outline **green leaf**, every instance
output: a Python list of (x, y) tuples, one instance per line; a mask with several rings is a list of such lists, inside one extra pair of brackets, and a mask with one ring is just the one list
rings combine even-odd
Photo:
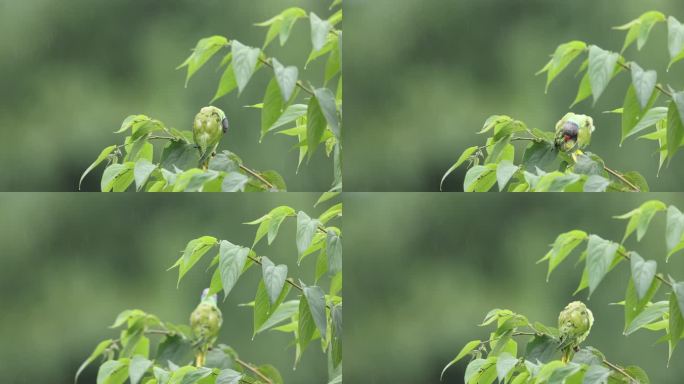
[(587, 265), (590, 296), (608, 272), (618, 249), (619, 244), (601, 238), (596, 235), (590, 235), (588, 240), (586, 265)]
[(684, 53), (684, 25), (680, 23), (677, 19), (670, 15), (667, 20), (668, 26), (668, 49), (671, 60), (669, 65), (672, 65), (681, 54)]
[(219, 256), (219, 267), (221, 280), (224, 291), (224, 300), (233, 288), (244, 268), (249, 252), (248, 248), (235, 245), (225, 240), (220, 241)]
[(221, 184), (221, 192), (233, 192), (244, 191), (245, 187), (249, 181), (249, 177), (239, 172), (229, 172), (224, 178)]
[(679, 148), (684, 138), (684, 125), (682, 122), (680, 113), (678, 111), (678, 107), (675, 101), (675, 96), (680, 95), (684, 99), (684, 92), (673, 95), (673, 100), (669, 103), (667, 119), (667, 148), (668, 156), (671, 160)]
[(223, 47), (228, 44), (228, 40), (222, 36), (212, 36), (206, 38), (200, 39), (197, 44), (192, 53), (177, 69), (187, 66), (187, 75), (185, 85), (187, 87), (188, 82), (195, 72), (201, 68), (209, 59)]
[(611, 370), (601, 365), (590, 365), (585, 374), (583, 379), (582, 384), (608, 384), (608, 379), (611, 373)]
[(667, 210), (666, 229), (666, 242), (668, 253), (668, 257), (681, 241), (684, 234), (684, 215), (677, 207), (670, 205)]
[(263, 101), (263, 107), (261, 110), (261, 134), (260, 139), (261, 141), (269, 129), (278, 119), (282, 115), (285, 102), (282, 97), (279, 87), (275, 78), (270, 80), (265, 93)]
[(496, 169), (498, 165), (494, 164), (488, 164), (486, 165), (476, 165), (469, 169), (464, 178), (464, 192), (487, 192), (497, 181)]
[(169, 171), (174, 172), (176, 168), (181, 169), (189, 169), (197, 166), (199, 159), (199, 154), (195, 145), (178, 141), (173, 141), (166, 146), (162, 152), (161, 167)]
[(655, 107), (648, 109), (638, 122), (626, 135), (623, 129), (623, 138), (622, 140), (656, 124), (657, 122), (666, 118), (667, 117), (668, 107)]
[(332, 26), (327, 20), (323, 20), (318, 17), (315, 13), (311, 12), (309, 18), (310, 18), (311, 32), (311, 39), (314, 52), (321, 50), (326, 42), (327, 36), (331, 30)]
[(637, 18), (621, 26), (615, 27), (613, 29), (622, 30), (628, 30), (623, 46), (622, 51), (626, 50), (636, 39), (637, 41), (637, 47), (639, 51), (645, 45), (651, 30), (656, 23), (665, 20), (665, 16), (660, 12), (654, 11), (650, 11), (643, 14)]
[(324, 115), (328, 125), (336, 138), (341, 139), (340, 123), (338, 117), (334, 93), (329, 88), (319, 88), (314, 91), (314, 93), (323, 114)]
[(657, 82), (657, 72), (653, 70), (644, 71), (637, 63), (633, 62), (630, 65), (632, 80), (632, 84), (634, 87), (638, 99), (642, 109), (646, 107), (648, 104)]
[(480, 358), (478, 358), (469, 362), (466, 368), (464, 378), (464, 384), (471, 384), (471, 379), (475, 377), (478, 374), (485, 371), (485, 365), (490, 364), (491, 366), (491, 361)]
[(308, 156), (310, 159), (321, 141), (326, 128), (326, 119), (318, 100), (316, 97), (311, 97), (307, 109), (306, 141)]
[(96, 382), (98, 384), (121, 384), (125, 382), (128, 376), (127, 365), (128, 367), (128, 359), (122, 359), (118, 361), (116, 360), (109, 360), (102, 364), (99, 369)]
[(91, 354), (81, 365), (78, 369), (75, 376), (74, 383), (77, 383), (78, 378), (85, 368), (98, 357), (108, 348), (110, 347), (113, 342), (111, 338), (103, 341), (98, 344)]
[(471, 155), (477, 151), (478, 146), (473, 146), (468, 148), (462, 153), (458, 159), (445, 173), (442, 178), (440, 182), (440, 191), (442, 190), (442, 186), (445, 179), (450, 174), (458, 167), (471, 157)]
[(233, 57), (232, 61), (233, 69), (238, 88), (239, 93), (241, 93), (248, 83), (256, 69), (259, 56), (261, 52), (260, 48), (255, 48), (244, 45), (236, 40), (232, 40), (232, 51)]
[(518, 171), (519, 167), (515, 165), (510, 161), (506, 160), (502, 160), (498, 165), (496, 172), (497, 181), (499, 189), (499, 192), (503, 190), (513, 175)]
[(268, 243), (269, 245), (273, 242), (277, 235), (280, 226), (285, 219), (289, 216), (294, 215), (295, 211), (293, 208), (286, 206), (279, 206), (270, 211), (268, 214), (270, 218), (268, 226)]
[(321, 288), (317, 286), (303, 286), (303, 292), (305, 300), (308, 304), (309, 309), (314, 322), (322, 338), (325, 339), (327, 334), (326, 303), (325, 294)]
[(669, 350), (668, 359), (668, 366), (672, 355), (684, 331), (684, 317), (682, 313), (684, 307), (679, 306), (684, 303), (684, 283), (675, 283), (673, 286), (673, 292), (670, 296), (669, 301), (669, 318), (668, 341)]
[(129, 370), (130, 384), (138, 384), (142, 378), (152, 365), (152, 362), (146, 358), (140, 355), (135, 355), (132, 359), (130, 363)]
[(558, 348), (558, 340), (546, 335), (535, 335), (531, 341), (526, 346), (525, 359), (531, 361), (538, 361), (546, 363), (551, 360), (553, 356), (557, 353)]
[(148, 179), (151, 174), (157, 167), (157, 165), (153, 164), (149, 161), (145, 159), (142, 159), (135, 163), (134, 170), (134, 174), (136, 189), (139, 191), (146, 184)]
[(591, 85), (588, 72), (585, 72), (580, 82), (576, 96), (573, 102), (570, 107), (571, 108), (591, 95)]
[(202, 236), (188, 242), (182, 256), (171, 268), (179, 266), (179, 272), (178, 285), (182, 278), (211, 248), (217, 244), (217, 240), (215, 237), (207, 236)]
[(112, 145), (112, 146), (107, 147), (104, 149), (102, 151), (98, 156), (96, 160), (84, 171), (79, 181), (79, 190), (80, 190), (82, 182), (86, 175), (96, 167), (110, 155), (117, 147), (116, 145)]
[(569, 377), (580, 371), (582, 366), (569, 361), (568, 365), (560, 367), (554, 370), (549, 377), (548, 384), (564, 384), (570, 382)]
[(214, 96), (210, 102), (211, 103), (228, 94), (237, 87), (237, 83), (234, 70), (233, 69), (233, 65), (232, 63), (227, 66), (222, 75), (220, 79), (218, 88)]
[(299, 307), (298, 334), (297, 343), (302, 353), (305, 350), (312, 338), (316, 329), (316, 325), (314, 321), (308, 301), (303, 298), (299, 300)]
[(219, 372), (216, 378), (215, 384), (239, 384), (244, 375), (238, 372), (231, 369), (224, 369)]
[(630, 278), (625, 296), (624, 305), (625, 321), (625, 325), (624, 329), (626, 330), (637, 315), (639, 315), (650, 302), (657, 292), (661, 285), (661, 281), (657, 279), (653, 279), (651, 284), (646, 293), (642, 298), (639, 298), (634, 284), (634, 280)]
[(634, 283), (638, 298), (641, 299), (646, 296), (648, 291), (651, 286), (656, 273), (657, 265), (656, 261), (652, 260), (646, 261), (639, 255), (635, 252), (630, 252), (631, 260), (631, 275)]
[(587, 179), (584, 185), (583, 190), (585, 192), (605, 192), (610, 184), (610, 180), (602, 176), (598, 175), (590, 175)]
[(545, 71), (547, 72), (547, 79), (545, 91), (547, 91), (549, 86), (555, 77), (559, 74), (577, 57), (587, 48), (586, 43), (579, 41), (571, 41), (567, 43), (559, 45), (556, 49), (550, 61), (548, 62), (547, 66), (538, 73)]
[(259, 333), (269, 329), (281, 322), (292, 317), (298, 310), (299, 304), (299, 300), (291, 300), (281, 303), (277, 308), (259, 328), (256, 333)]
[(280, 46), (283, 46), (286, 42), (295, 23), (300, 18), (306, 17), (306, 11), (297, 7), (292, 7), (285, 10), (278, 15), (264, 22), (254, 24), (257, 26), (270, 26), (264, 45), (264, 49), (268, 46), (275, 36), (279, 35)]
[(556, 267), (582, 242), (587, 239), (587, 233), (580, 230), (574, 230), (560, 234), (556, 239), (552, 247), (540, 261), (548, 260), (548, 271), (546, 280), (548, 281), (551, 274)]
[(308, 249), (311, 244), (318, 227), (321, 224), (318, 220), (310, 218), (305, 212), (299, 211), (297, 215), (297, 222), (296, 241), (298, 252), (299, 257)]
[(148, 116), (140, 114), (138, 115), (130, 115), (125, 118), (121, 125), (120, 129), (113, 133), (121, 133), (129, 129), (133, 129), (133, 127), (137, 126), (151, 119)]
[(626, 228), (622, 241), (624, 242), (635, 229), (637, 230), (637, 239), (639, 242), (645, 234), (653, 217), (658, 211), (662, 211), (666, 209), (665, 204), (657, 200), (651, 200), (644, 203), (639, 207), (625, 214), (614, 217), (618, 219), (630, 219)]
[(558, 157), (558, 151), (552, 143), (545, 141), (538, 142), (534, 142), (527, 147), (523, 155), (522, 163), (526, 170), (533, 170), (537, 168), (544, 170), (552, 166)]
[(442, 380), (444, 374), (447, 369), (460, 360), (476, 348), (482, 343), (481, 340), (474, 340), (467, 343), (461, 350), (454, 359), (449, 362), (443, 369), (440, 376), (440, 380)]
[(594, 104), (604, 91), (612, 77), (619, 58), (619, 54), (612, 52), (606, 51), (596, 46), (592, 45), (589, 49), (589, 59), (588, 74), (594, 101)]
[(293, 122), (297, 119), (307, 114), (308, 105), (302, 104), (294, 104), (289, 106), (288, 106), (281, 116), (278, 119), (268, 130), (269, 131), (279, 128), (289, 123)]
[(668, 310), (668, 301), (661, 301), (652, 304), (646, 307), (643, 312), (642, 312), (635, 317), (624, 332), (625, 335), (629, 335), (648, 324), (657, 319), (661, 318)]
[(292, 66), (284, 67), (276, 58), (271, 59), (274, 70), (275, 78), (276, 80), (282, 95), (282, 100), (289, 101), (295, 89), (298, 78), (298, 69), (296, 66)]
[(646, 372), (641, 368), (637, 366), (628, 366), (623, 369), (627, 372), (627, 373), (638, 381), (638, 384), (650, 384), (650, 380)]
[(334, 231), (328, 230), (326, 240), (326, 252), (328, 259), (328, 270), (330, 275), (334, 275), (342, 270), (342, 238), (335, 233)]
[(265, 256), (261, 257), (263, 281), (270, 300), (271, 305), (275, 304), (284, 286), (288, 270), (287, 265), (276, 265), (269, 259)]
[(497, 375), (499, 382), (504, 382), (508, 375), (518, 363), (520, 361), (516, 357), (506, 352), (504, 352), (499, 355), (497, 359), (496, 366)]
[(108, 167), (107, 167), (103, 173), (101, 183), (101, 192), (107, 192), (111, 191), (118, 192), (124, 191), (133, 181), (133, 170), (135, 163), (131, 162), (127, 162), (122, 164), (112, 164)]

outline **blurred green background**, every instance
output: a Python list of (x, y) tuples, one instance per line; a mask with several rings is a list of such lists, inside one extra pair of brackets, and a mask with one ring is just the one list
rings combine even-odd
[[(257, 22), (267, 20), (289, 6), (299, 6), (325, 17), (330, 14), (328, 1), (306, 0), (270, 0), (248, 1), (210, 0), (195, 1), (187, 0), (121, 0), (112, 2), (37, 0), (22, 1), (0, 0), (0, 136), (4, 144), (0, 153), (0, 189), (7, 191), (75, 191), (80, 175), (105, 146), (123, 143), (123, 136), (113, 134), (127, 115), (143, 113), (178, 129), (191, 129), (192, 120), (201, 107), (207, 105), (215, 93), (222, 72), (216, 72), (220, 58), (215, 58), (197, 73), (185, 89), (185, 70), (174, 70), (185, 59), (200, 38), (220, 34), (253, 46), (261, 46), (267, 29), (253, 26)], [(295, 175), (298, 153), (292, 148), (296, 141), (282, 135), (269, 135), (259, 145), (260, 111), (243, 107), (261, 102), (269, 78), (263, 72), (255, 75), (239, 99), (234, 92), (215, 102), (229, 117), (231, 129), (219, 148), (228, 149), (240, 155), (248, 166), (261, 170), (273, 169), (281, 173), (292, 191), (327, 191), (332, 181), (332, 162), (320, 151)], [(276, 42), (266, 51), (284, 63), (302, 68), (311, 48), (308, 21), (300, 19), (284, 49)], [(84, 190), (98, 190), (102, 166), (84, 181)], [(314, 64), (311, 72), (303, 78), (321, 84), (323, 75)]]
[[(614, 362), (639, 365), (647, 371), (654, 384), (677, 384), (684, 374), (684, 351), (676, 350), (667, 369), (667, 344), (654, 345), (660, 334), (640, 330), (626, 338), (623, 334), (623, 307), (608, 305), (623, 300), (630, 272), (628, 264), (623, 263), (607, 276), (588, 301), (586, 291), (572, 297), (581, 277), (581, 269), (574, 266), (579, 251), (574, 254), (551, 275), (550, 283), (545, 282), (547, 265), (534, 263), (546, 253), (558, 234), (578, 228), (618, 242), (623, 237), (626, 221), (611, 218), (654, 198), (684, 209), (684, 194), (572, 195), (572, 199), (556, 194), (493, 195), (402, 193), (366, 194), (358, 193), (345, 195), (346, 250), (347, 272), (345, 285), (347, 322), (345, 339), (346, 356), (345, 381), (352, 383), (438, 383), (441, 370), (469, 340), (487, 338), (492, 329), (477, 326), (491, 308), (507, 308), (526, 315), (531, 320), (554, 325), (560, 311), (568, 302), (578, 299), (585, 300), (597, 319), (586, 344), (599, 348)], [(658, 260), (658, 270), (671, 273), (676, 280), (684, 279), (684, 256), (679, 252), (665, 265), (664, 214), (659, 212), (639, 245), (634, 235), (625, 242), (626, 248), (637, 250), (644, 258)], [(467, 361), (461, 361), (447, 371), (444, 383), (462, 383)], [(662, 301), (666, 290), (661, 290), (656, 298)]]
[[(118, 331), (107, 328), (121, 310), (138, 308), (174, 323), (187, 323), (191, 312), (199, 302), (200, 293), (209, 283), (212, 274), (204, 272), (209, 264), (211, 253), (186, 275), (177, 290), (177, 270), (167, 271), (191, 239), (204, 235), (210, 235), (246, 246), (252, 245), (256, 227), (240, 224), (260, 217), (278, 205), (288, 205), (313, 215), (321, 214), (330, 204), (312, 207), (319, 194), (295, 193), (268, 195), (234, 195), (229, 199), (216, 195), (201, 198), (197, 195), (147, 197), (122, 195), (118, 197), (68, 194), (6, 194), (0, 195), (0, 243), (3, 249), (0, 258), (0, 341), (0, 375), (2, 383), (25, 384), (42, 382), (71, 384), (77, 369), (101, 340), (118, 337)], [(327, 383), (327, 358), (313, 342), (305, 352), (297, 369), (293, 370), (295, 352), (290, 333), (268, 332), (252, 337), (252, 309), (237, 305), (253, 301), (261, 272), (252, 268), (240, 280), (225, 302), (219, 304), (225, 317), (219, 341), (233, 346), (244, 360), (255, 363), (269, 363), (275, 365), (288, 383)], [(310, 283), (313, 279), (313, 259), (303, 261), (300, 270), (296, 265), (295, 222), (284, 222), (271, 248), (263, 241), (255, 249), (259, 254), (289, 265), (290, 276)], [(94, 383), (97, 369), (91, 366), (79, 379), (79, 383)]]
[[(548, 93), (544, 94), (545, 76), (534, 76), (559, 44), (575, 39), (587, 41), (614, 51), (621, 49), (625, 34), (610, 28), (638, 17), (645, 11), (656, 9), (684, 21), (684, 2), (671, 0), (573, 1), (551, 0), (494, 0), (460, 1), (436, 0), (373, 1), (345, 0), (347, 24), (345, 64), (348, 130), (346, 137), (346, 189), (352, 191), (437, 191), (441, 176), (468, 146), (484, 144), (485, 138), (477, 134), (486, 118), (494, 114), (507, 114), (527, 123), (529, 127), (551, 130), (575, 98), (580, 80), (572, 77), (579, 65), (579, 60), (553, 82)], [(658, 164), (657, 143), (630, 138), (619, 148), (620, 116), (601, 113), (621, 106), (630, 78), (623, 73), (613, 80), (594, 108), (589, 100), (581, 103), (572, 111), (593, 115), (597, 127), (590, 150), (602, 156), (608, 165), (617, 170), (636, 170), (644, 174), (653, 191), (679, 191), (684, 173), (684, 156), (676, 156), (670, 165), (656, 178)], [(681, 91), (683, 87), (684, 64), (675, 65), (669, 73), (665, 72), (668, 56), (665, 23), (655, 27), (646, 46), (638, 53), (634, 45), (624, 54), (646, 68), (658, 70), (659, 77)], [(464, 167), (444, 183), (447, 190), (462, 190)]]

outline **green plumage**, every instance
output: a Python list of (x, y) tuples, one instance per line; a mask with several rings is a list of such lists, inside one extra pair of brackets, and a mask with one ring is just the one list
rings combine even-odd
[(560, 333), (560, 343), (559, 348), (562, 353), (561, 361), (565, 362), (569, 362), (574, 354), (579, 348), (579, 346), (588, 336), (594, 321), (592, 312), (587, 308), (585, 304), (579, 301), (575, 301), (568, 304), (560, 313), (558, 321), (558, 326)]
[(554, 143), (557, 148), (565, 152), (573, 152), (583, 149), (590, 144), (591, 136), (595, 128), (593, 124), (593, 120), (590, 116), (572, 113), (567, 113), (562, 119), (557, 122), (555, 132), (555, 138)]
[(202, 293), (200, 304), (195, 308), (190, 317), (190, 324), (199, 350), (196, 357), (196, 366), (203, 366), (204, 364), (207, 352), (217, 340), (222, 323), (222, 314), (220, 310), (217, 306), (217, 295), (208, 295), (208, 289), (205, 289)]
[(224, 112), (220, 109), (212, 106), (203, 107), (195, 117), (193, 125), (193, 138), (200, 152), (200, 156), (199, 167), (206, 169), (208, 166), (208, 162), (210, 158), (215, 152), (218, 145), (224, 133), (226, 133), (228, 128), (228, 121)]

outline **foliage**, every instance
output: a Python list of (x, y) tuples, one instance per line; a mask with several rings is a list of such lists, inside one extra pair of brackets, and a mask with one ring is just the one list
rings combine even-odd
[[(684, 26), (673, 16), (666, 17), (662, 12), (650, 11), (624, 25), (614, 28), (628, 31), (620, 53), (609, 51), (582, 41), (572, 41), (559, 45), (546, 65), (537, 74), (547, 73), (546, 90), (558, 75), (568, 68), (578, 58), (585, 57), (577, 71), (578, 75), (583, 73), (577, 94), (571, 107), (591, 96), (595, 104), (613, 78), (622, 72), (628, 72), (631, 77), (631, 83), (626, 92), (623, 105), (610, 111), (621, 117), (621, 143), (627, 138), (639, 134), (642, 139), (657, 141), (660, 156), (658, 172), (667, 159), (668, 164), (684, 141), (684, 91), (677, 92), (670, 85), (657, 83), (658, 75), (655, 70), (645, 70), (635, 62), (625, 58), (622, 53), (636, 41), (639, 50), (644, 46), (653, 27), (659, 23), (667, 23), (667, 42), (670, 59), (669, 67), (684, 58)], [(468, 161), (470, 167), (465, 178), (464, 191), (488, 191), (498, 182), (499, 190), (518, 191), (649, 191), (645, 178), (636, 172), (619, 172), (608, 168), (599, 156), (590, 153), (582, 159), (569, 158), (555, 148), (552, 133), (535, 129), (531, 130), (522, 122), (506, 116), (495, 115), (488, 119), (479, 133), (492, 132), (485, 145), (467, 148), (453, 166), (444, 174), (442, 181), (459, 166)], [(523, 153), (521, 161), (516, 164), (514, 141), (525, 141), (529, 142)], [(666, 99), (663, 104), (656, 104), (662, 94)], [(481, 158), (485, 164), (479, 165)]]
[[(210, 236), (202, 236), (188, 242), (181, 256), (170, 269), (179, 268), (178, 283), (211, 250), (217, 251), (209, 266), (214, 268), (209, 284), (209, 294), (224, 292), (224, 300), (243, 274), (253, 266), (258, 264), (262, 278), (255, 290), (255, 300), (242, 306), (253, 307), (254, 319), (253, 337), (267, 330), (293, 334), (295, 350), (295, 366), (300, 362), (303, 352), (312, 341), (319, 340), (321, 350), (328, 355), (329, 382), (342, 382), (342, 230), (327, 223), (342, 216), (342, 203), (336, 203), (315, 219), (288, 206), (278, 206), (260, 218), (245, 224), (258, 226), (252, 247), (245, 247)], [(121, 338), (103, 340), (81, 366), (76, 374), (76, 379), (87, 366), (99, 358), (103, 359), (98, 372), (97, 383), (122, 383), (129, 379), (131, 384), (198, 383), (202, 384), (245, 383), (261, 383), (274, 384), (283, 382), (277, 369), (269, 364), (256, 365), (243, 361), (230, 346), (222, 344), (210, 349), (204, 365), (192, 365), (199, 342), (196, 336), (187, 324), (175, 324), (163, 321), (154, 315), (136, 309), (120, 312), (111, 328), (121, 328)], [(267, 257), (255, 254), (254, 247), (266, 236), (269, 246), (276, 237), (281, 226), (287, 220), (296, 222), (296, 240), (298, 265), (309, 255), (317, 253), (315, 272), (310, 285), (288, 276), (288, 267), (284, 264), (277, 265)], [(155, 350), (151, 348), (150, 338), (161, 337)], [(321, 196), (320, 203), (335, 197), (337, 192)], [(289, 298), (292, 288), (297, 291), (297, 298)], [(323, 282), (328, 286), (327, 294), (322, 287)]]
[[(595, 291), (607, 274), (624, 261), (629, 263), (630, 277), (626, 285), (625, 299), (619, 303), (624, 307), (624, 326), (623, 335), (627, 336), (641, 329), (664, 333), (656, 342), (668, 344), (668, 364), (677, 345), (684, 336), (684, 282), (678, 282), (671, 276), (657, 272), (657, 260), (645, 260), (640, 254), (623, 246), (625, 241), (636, 232), (637, 242), (642, 240), (656, 214), (663, 212), (666, 216), (665, 240), (667, 251), (666, 262), (676, 253), (684, 248), (684, 214), (676, 207), (657, 200), (650, 200), (633, 210), (614, 218), (622, 220), (628, 220), (623, 238), (619, 243), (576, 229), (558, 235), (548, 252), (538, 262), (548, 262), (547, 280), (555, 269), (575, 250), (583, 243), (587, 247), (579, 253), (578, 262), (584, 264), (583, 271), (576, 293), (588, 289), (589, 296)], [(482, 325), (487, 325), (497, 321), (497, 330), (484, 342), (479, 340), (468, 343), (452, 362), (447, 365), (444, 370), (470, 353), (474, 356), (466, 372), (466, 382), (492, 382), (498, 375), (499, 379), (512, 378), (514, 383), (540, 382), (544, 380), (561, 383), (601, 383), (612, 382), (649, 383), (646, 373), (638, 367), (622, 367), (610, 362), (595, 348), (585, 347), (578, 352), (570, 363), (564, 364), (551, 358), (559, 353), (558, 330), (538, 323), (530, 323), (524, 316), (505, 310), (496, 309), (489, 313)], [(511, 336), (533, 336), (520, 359), (516, 358), (517, 344)], [(656, 300), (656, 295), (664, 285), (667, 291), (662, 300)], [(485, 375), (493, 378), (488, 381), (484, 380)]]
[[(200, 39), (192, 53), (178, 68), (187, 68), (186, 85), (193, 75), (222, 50), (227, 50), (218, 67), (224, 69), (212, 103), (236, 90), (239, 95), (247, 87), (255, 73), (265, 66), (269, 69), (271, 78), (262, 103), (250, 106), (261, 111), (260, 141), (269, 132), (295, 137), (299, 151), (298, 170), (305, 157), (308, 162), (320, 145), (328, 156), (333, 158), (333, 176), (332, 191), (342, 190), (341, 166), (342, 158), (341, 132), (342, 128), (342, 82), (341, 61), (342, 31), (336, 27), (342, 22), (341, 1), (335, 0), (329, 9), (338, 9), (326, 20), (297, 7), (289, 8), (265, 22), (255, 24), (268, 29), (262, 48), (248, 46), (235, 39), (216, 35)], [(101, 190), (118, 192), (132, 189), (151, 192), (166, 191), (285, 191), (286, 186), (282, 176), (272, 170), (260, 172), (247, 167), (237, 155), (229, 151), (223, 151), (210, 160), (208, 169), (199, 169), (200, 155), (190, 130), (170, 128), (160, 121), (144, 115), (131, 115), (125, 119), (117, 133), (130, 133), (121, 145), (113, 145), (105, 148), (83, 174), (78, 185), (90, 171), (106, 160), (108, 164), (101, 177)], [(278, 35), (281, 46), (285, 45), (296, 21), (309, 18), (312, 48), (304, 68), (317, 59), (327, 57), (321, 87), (315, 87), (303, 80), (297, 67), (283, 65), (274, 57), (268, 57), (264, 51)], [(151, 143), (157, 140), (165, 142), (161, 152), (155, 154), (155, 146)], [(333, 93), (330, 83), (336, 87)]]

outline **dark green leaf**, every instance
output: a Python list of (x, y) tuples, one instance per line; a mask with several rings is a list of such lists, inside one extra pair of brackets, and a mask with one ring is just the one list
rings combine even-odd
[(539, 168), (543, 170), (550, 169), (556, 161), (558, 157), (558, 151), (552, 143), (544, 141), (534, 142), (527, 147), (523, 155), (522, 163), (527, 170), (534, 170), (535, 168)]
[(608, 379), (611, 373), (611, 370), (601, 365), (591, 365), (587, 370), (583, 379), (582, 384), (608, 384)]
[(335, 275), (342, 270), (342, 238), (333, 231), (329, 230), (327, 231), (326, 246), (326, 252), (328, 259), (328, 270), (331, 275)]
[(318, 145), (321, 141), (327, 125), (325, 115), (324, 115), (318, 100), (316, 97), (311, 97), (308, 104), (307, 113), (306, 139), (307, 143), (307, 151), (310, 159)]
[(681, 102), (684, 103), (684, 92), (673, 95), (673, 100), (669, 103), (667, 119), (667, 148), (668, 156), (671, 160), (679, 148), (684, 138), (684, 125), (682, 122), (680, 114), (678, 111), (678, 107), (675, 101), (675, 95), (681, 95)]
[(249, 181), (249, 177), (239, 172), (229, 172), (224, 178), (221, 185), (221, 191), (226, 192), (233, 192), (244, 191), (245, 187)]
[(319, 88), (314, 91), (315, 97), (318, 101), (319, 105), (328, 125), (336, 138), (340, 139), (341, 137), (340, 124), (338, 116), (334, 94), (329, 88)]
[(219, 82), (219, 85), (215, 94), (210, 103), (212, 103), (222, 97), (228, 94), (237, 87), (237, 83), (232, 63), (227, 66), (222, 75)]
[(587, 179), (584, 185), (583, 190), (585, 192), (605, 192), (610, 184), (610, 180), (602, 176), (598, 175), (590, 175)]
[(270, 80), (266, 90), (263, 101), (263, 107), (261, 110), (261, 132), (260, 141), (265, 135), (269, 129), (278, 119), (282, 115), (285, 102), (279, 89), (279, 86), (275, 78)]
[(231, 369), (222, 369), (219, 373), (216, 379), (216, 384), (239, 384), (242, 378), (243, 378), (243, 374), (240, 373)]

